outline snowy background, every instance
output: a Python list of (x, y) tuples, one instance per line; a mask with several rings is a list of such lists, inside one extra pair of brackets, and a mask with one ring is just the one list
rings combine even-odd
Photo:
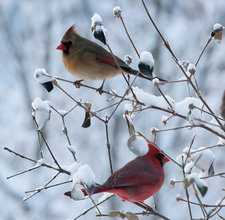
[[(1, 42), (0, 65), (0, 104), (1, 108), (0, 127), (0, 144), (1, 148), (0, 161), (0, 198), (2, 202), (0, 207), (1, 219), (11, 220), (16, 219), (73, 219), (83, 211), (92, 205), (90, 199), (76, 202), (65, 197), (63, 193), (71, 189), (71, 184), (64, 185), (46, 190), (27, 201), (23, 203), (24, 192), (44, 185), (53, 175), (52, 171), (42, 168), (8, 180), (6, 177), (29, 168), (33, 164), (14, 156), (3, 150), (5, 146), (32, 158), (40, 159), (37, 133), (31, 117), (31, 102), (37, 97), (47, 100), (56, 108), (68, 110), (73, 107), (74, 103), (57, 89), (49, 93), (35, 81), (33, 76), (36, 68), (45, 68), (49, 74), (73, 80), (78, 79), (68, 74), (61, 61), (61, 53), (56, 49), (64, 33), (75, 22), (79, 34), (94, 41), (90, 28), (90, 19), (95, 12), (100, 14), (107, 32), (107, 38), (110, 45), (115, 54), (122, 58), (129, 53), (133, 58), (132, 67), (137, 69), (138, 58), (126, 36), (121, 23), (118, 19), (113, 17), (112, 10), (117, 4), (121, 7), (123, 17), (129, 32), (139, 52), (147, 50), (153, 54), (155, 61), (155, 74), (169, 80), (176, 80), (184, 76), (174, 63), (148, 19), (140, 0), (132, 0), (114, 1), (104, 0), (48, 1), (8, 0), (0, 3), (0, 38)], [(225, 0), (206, 1), (202, 0), (190, 1), (171, 1), (162, 0), (158, 1), (145, 1), (156, 23), (170, 44), (179, 60), (188, 60), (195, 63), (202, 49), (210, 36), (214, 23), (220, 23), (224, 25), (225, 17)], [(81, 127), (84, 117), (84, 111), (78, 108), (65, 118), (72, 144), (77, 146), (77, 156), (80, 162), (89, 164), (96, 176), (96, 182), (103, 183), (110, 173), (107, 152), (104, 124), (93, 118), (91, 127), (86, 129)], [(202, 95), (211, 107), (214, 112), (218, 115), (225, 83), (225, 44), (223, 40), (219, 45), (213, 39), (199, 63), (196, 75)], [(189, 218), (187, 204), (182, 202), (176, 202), (176, 195), (181, 194), (185, 199), (185, 192), (181, 184), (176, 184), (173, 189), (169, 183), (172, 178), (181, 179), (183, 174), (174, 163), (167, 163), (165, 167), (166, 180), (162, 188), (157, 194), (157, 204), (159, 212), (172, 219)], [(196, 138), (193, 149), (217, 144), (219, 138), (202, 129), (185, 130), (164, 132), (157, 136), (157, 144), (169, 155), (174, 159), (181, 153), (183, 148), (188, 147), (194, 134)], [(109, 137), (112, 148), (113, 168), (117, 169), (135, 157), (127, 147), (126, 142), (129, 137), (126, 123), (122, 116), (123, 108), (123, 103), (115, 114), (109, 124)], [(48, 142), (60, 164), (67, 165), (73, 163), (73, 158), (66, 148), (68, 144), (62, 132), (62, 126), (59, 116), (52, 111), (51, 120), (45, 125), (45, 132)], [(155, 110), (149, 110), (136, 115), (134, 119), (135, 128), (143, 133), (151, 140), (154, 138), (150, 133), (152, 127), (163, 128), (162, 118), (164, 114)], [(63, 88), (78, 99), (92, 103), (92, 108), (98, 110), (110, 104), (106, 101), (110, 96), (100, 95), (94, 91), (84, 88), (77, 89), (72, 84), (62, 83)], [(215, 204), (222, 196), (221, 188), (224, 187), (224, 178), (207, 178), (208, 192), (202, 201), (208, 204)], [(162, 87), (163, 92), (178, 102), (189, 96), (187, 84), (169, 84)], [(110, 210), (140, 211), (139, 208), (118, 198), (114, 198), (102, 205), (106, 212)], [(106, 81), (105, 90), (113, 89), (122, 95), (127, 87), (121, 75)], [(214, 165), (216, 173), (224, 172), (225, 163), (224, 156), (224, 148), (213, 148), (212, 150), (216, 157)], [(137, 79), (134, 85), (153, 95), (160, 95), (151, 82), (141, 79)], [(194, 217), (200, 218), (202, 214), (199, 207), (192, 206)], [(95, 211), (93, 210), (79, 219), (95, 219)], [(182, 119), (175, 119), (167, 127), (172, 127), (182, 125)], [(99, 115), (104, 118), (113, 111), (109, 109)], [(68, 180), (68, 175), (57, 179), (55, 183)], [(45, 151), (45, 160), (52, 164), (49, 154)], [(98, 87), (102, 82), (87, 82), (93, 86)], [(152, 197), (145, 202), (152, 204)], [(98, 202), (99, 194), (93, 197)], [(140, 219), (150, 219), (141, 215)], [(224, 209), (220, 214), (225, 217)]]

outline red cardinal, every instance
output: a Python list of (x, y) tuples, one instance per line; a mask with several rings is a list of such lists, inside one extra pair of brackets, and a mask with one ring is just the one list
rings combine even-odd
[[(75, 75), (81, 79), (77, 83), (84, 80), (103, 80), (104, 85), (104, 80), (108, 78), (113, 77), (121, 73), (121, 72), (117, 65), (114, 61), (112, 54), (110, 53), (102, 47), (95, 43), (89, 40), (78, 35), (75, 29), (75, 24), (68, 29), (68, 30), (63, 37), (60, 45), (56, 48), (62, 51), (62, 59), (65, 67), (71, 74)], [(129, 66), (123, 61), (119, 58), (115, 56), (116, 59), (121, 69), (126, 73), (136, 75), (138, 74), (138, 76), (146, 79), (151, 80), (151, 79), (142, 75), (138, 71), (133, 69)], [(101, 88), (102, 90), (103, 84)]]
[[(155, 144), (151, 142), (147, 142), (149, 150), (147, 154), (143, 156), (138, 157), (128, 163), (123, 167), (112, 174), (107, 180), (104, 184), (95, 186), (94, 194), (104, 192), (114, 193), (122, 199), (132, 202), (139, 202), (143, 201), (151, 196), (157, 192), (161, 187), (164, 181), (165, 175), (164, 176), (163, 164), (170, 161), (165, 155), (161, 154), (159, 150), (155, 146)], [(71, 197), (71, 191), (64, 194)], [(83, 191), (84, 195), (87, 195), (85, 191)]]

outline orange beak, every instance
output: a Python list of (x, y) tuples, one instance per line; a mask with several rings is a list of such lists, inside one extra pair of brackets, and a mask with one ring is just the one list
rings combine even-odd
[(61, 43), (56, 49), (64, 51), (68, 49), (67, 48), (64, 44)]
[(165, 155), (162, 160), (163, 163), (169, 162), (171, 160), (167, 157)]

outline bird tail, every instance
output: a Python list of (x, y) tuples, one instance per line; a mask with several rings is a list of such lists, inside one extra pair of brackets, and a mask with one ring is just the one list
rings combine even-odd
[[(100, 186), (96, 186), (93, 193), (91, 194), (97, 194), (98, 193), (105, 192), (105, 188), (103, 186), (99, 185)], [(67, 191), (69, 192), (65, 192), (64, 195), (69, 197), (72, 198), (71, 191)], [(87, 190), (82, 189), (82, 191), (85, 197), (86, 196), (88, 195), (86, 191)]]
[(141, 73), (141, 72), (131, 68), (130, 67), (128, 71), (128, 69), (123, 69), (122, 67), (123, 70), (129, 74), (137, 76), (141, 78), (146, 79), (151, 81), (156, 78), (157, 78), (161, 81), (165, 82), (168, 80), (161, 79), (163, 78), (155, 77), (150, 78), (145, 76)]

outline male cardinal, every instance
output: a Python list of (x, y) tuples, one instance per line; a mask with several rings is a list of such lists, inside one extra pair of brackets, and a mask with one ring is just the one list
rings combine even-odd
[(89, 40), (78, 35), (75, 29), (75, 25), (72, 25), (67, 31), (62, 38), (61, 43), (57, 48), (58, 50), (62, 50), (62, 60), (66, 69), (72, 74), (82, 79), (75, 82), (78, 87), (80, 81), (87, 80), (103, 80), (103, 83), (99, 91), (102, 89), (105, 79), (116, 76), (117, 74), (121, 73), (121, 71), (114, 60), (115, 57), (119, 66), (124, 72), (129, 74), (138, 75), (138, 76), (146, 79), (151, 80), (150, 78), (144, 76), (138, 71), (133, 69), (118, 57), (114, 56), (102, 47), (95, 43)]
[[(123, 167), (115, 172), (107, 179), (105, 183), (101, 185), (97, 185), (94, 190), (94, 194), (104, 192), (114, 193), (122, 199), (132, 202), (141, 202), (148, 198), (157, 192), (161, 187), (164, 181), (165, 175), (162, 167), (164, 163), (169, 162), (169, 159), (164, 155), (156, 148), (154, 143), (150, 142), (147, 142), (149, 151), (143, 156), (136, 157), (136, 158), (128, 163)], [(66, 192), (65, 195), (71, 197), (71, 192)], [(83, 190), (84, 195), (87, 195), (86, 191)]]

